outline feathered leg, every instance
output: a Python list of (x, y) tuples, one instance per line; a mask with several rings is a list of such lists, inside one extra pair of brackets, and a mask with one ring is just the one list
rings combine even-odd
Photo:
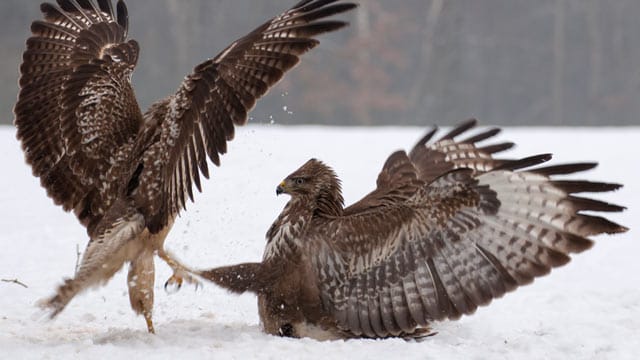
[(75, 295), (90, 287), (102, 284), (109, 280), (124, 264), (132, 258), (132, 254), (138, 253), (142, 243), (134, 240), (143, 232), (144, 222), (142, 215), (138, 213), (130, 213), (114, 219), (105, 217), (105, 223), (110, 225), (99, 232), (99, 235), (91, 239), (86, 249), (81, 262), (73, 279), (66, 279), (62, 285), (58, 287), (55, 295), (40, 302), (40, 306), (51, 311), (51, 318), (55, 317), (62, 311)]
[(152, 320), (152, 313), (154, 301), (154, 294), (153, 289), (155, 280), (154, 255), (150, 249), (146, 248), (131, 262), (128, 274), (128, 281), (129, 297), (132, 308), (137, 314), (144, 316), (149, 333), (155, 333)]

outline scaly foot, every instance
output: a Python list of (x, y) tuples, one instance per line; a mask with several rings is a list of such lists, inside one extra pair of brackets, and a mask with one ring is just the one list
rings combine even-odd
[(164, 284), (164, 288), (166, 292), (171, 294), (175, 293), (181, 289), (183, 282), (190, 284), (194, 284), (197, 291), (201, 286), (201, 282), (194, 277), (188, 273), (178, 271), (173, 274)]
[(151, 314), (150, 312), (146, 312), (143, 314), (146, 322), (147, 328), (149, 333), (154, 334), (155, 334), (155, 330), (154, 328), (152, 319)]
[(188, 268), (176, 260), (165, 250), (163, 249), (158, 250), (158, 256), (168, 264), (172, 269), (174, 273), (165, 283), (164, 286), (165, 291), (169, 293), (175, 293), (181, 289), (183, 282), (195, 285), (196, 291), (201, 286), (201, 282), (193, 275), (193, 271)]

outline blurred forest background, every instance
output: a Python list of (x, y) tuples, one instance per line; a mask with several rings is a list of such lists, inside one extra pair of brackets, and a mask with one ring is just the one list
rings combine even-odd
[[(414, 125), (451, 124), (475, 116), (484, 124), (515, 125), (640, 125), (640, 0), (360, 0), (357, 11), (338, 17), (352, 22), (350, 27), (337, 33), (322, 36), (320, 45), (265, 98), (250, 115), (254, 123), (368, 125)], [(234, 40), (293, 4), (297, 0), (129, 0), (130, 35), (141, 44), (141, 56), (132, 80), (143, 110), (155, 100), (175, 91), (182, 79), (200, 62), (215, 55)], [(13, 119), (12, 109), (16, 99), (19, 64), (31, 21), (40, 17), (38, 0), (1, 0), (0, 5), (0, 79), (0, 123), (9, 124)]]

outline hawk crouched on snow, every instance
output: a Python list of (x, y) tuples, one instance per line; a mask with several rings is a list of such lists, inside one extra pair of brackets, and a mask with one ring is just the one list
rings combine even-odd
[(234, 126), (247, 123), (247, 112), (253, 108), (257, 100), (282, 78), (285, 72), (297, 64), (301, 55), (318, 45), (315, 36), (342, 28), (346, 23), (325, 18), (353, 9), (356, 5), (335, 0), (304, 0), (230, 45), (216, 57), (199, 64), (185, 79), (175, 93), (155, 103), (143, 114), (139, 109), (130, 80), (139, 55), (139, 46), (135, 40), (127, 40), (128, 18), (126, 5), (120, 0), (114, 10), (111, 0), (58, 0), (57, 5), (46, 3), (40, 6), (45, 19), (33, 22), (21, 68), (20, 91), (15, 110), (15, 126), (28, 162), (50, 197), (67, 211), (73, 211), (87, 230), (90, 240), (74, 278), (66, 280), (53, 297), (42, 303), (55, 317), (77, 293), (109, 280), (126, 262), (130, 263), (128, 282), (131, 307), (146, 318), (148, 330), (153, 333), (152, 315), (155, 253), (175, 271), (171, 282), (193, 281), (189, 270), (174, 259), (164, 249), (164, 240), (181, 208), (193, 197), (192, 184), (200, 191), (200, 173), (208, 178), (207, 158), (219, 166), (219, 155), (226, 153), (226, 143), (234, 137)]
[(584, 251), (592, 246), (589, 236), (625, 232), (627, 228), (595, 215), (587, 215), (582, 211), (619, 212), (623, 207), (575, 195), (584, 192), (606, 192), (621, 188), (619, 184), (557, 179), (558, 175), (571, 174), (593, 168), (596, 163), (579, 163), (551, 166), (536, 166), (549, 160), (551, 155), (540, 155), (517, 160), (494, 159), (493, 154), (513, 147), (512, 142), (480, 146), (476, 143), (496, 135), (500, 129), (490, 129), (458, 141), (458, 136), (475, 126), (475, 121), (467, 121), (434, 143), (427, 144), (436, 131), (429, 132), (409, 153), (397, 151), (388, 158), (377, 180), (377, 188), (355, 204), (344, 209), (340, 183), (332, 169), (314, 158), (290, 175), (277, 187), (277, 193), (288, 193), (292, 198), (267, 233), (267, 243), (262, 262), (223, 267), (200, 272), (201, 276), (236, 293), (253, 292), (258, 296), (260, 318), (265, 332), (285, 336), (330, 339), (357, 337), (417, 337), (428, 334), (428, 326), (433, 321), (458, 318), (525, 284), (570, 261), (569, 254)]

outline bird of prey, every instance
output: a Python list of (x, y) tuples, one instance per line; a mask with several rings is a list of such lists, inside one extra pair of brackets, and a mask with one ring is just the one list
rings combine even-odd
[(270, 334), (295, 337), (309, 337), (321, 340), (347, 338), (421, 337), (429, 334), (429, 324), (437, 320), (456, 319), (525, 284), (570, 261), (569, 254), (583, 251), (591, 247), (593, 234), (626, 232), (626, 228), (602, 217), (582, 212), (618, 212), (625, 208), (574, 194), (585, 192), (607, 192), (620, 188), (619, 184), (559, 179), (560, 175), (571, 174), (593, 168), (596, 163), (578, 163), (550, 166), (536, 166), (551, 159), (548, 154), (513, 160), (493, 158), (494, 154), (512, 147), (513, 143), (478, 144), (498, 134), (498, 128), (477, 132), (460, 140), (477, 123), (473, 120), (464, 123), (431, 144), (435, 129), (419, 141), (409, 153), (397, 151), (387, 159), (377, 179), (377, 188), (355, 204), (344, 209), (340, 183), (333, 170), (319, 160), (311, 159), (279, 184), (275, 192), (288, 194), (292, 197), (266, 234), (267, 242), (262, 262), (215, 268), (198, 274), (235, 293), (252, 292), (258, 295), (259, 314), (264, 331)]
[(135, 312), (144, 316), (149, 332), (154, 332), (152, 320), (154, 272), (154, 254), (165, 260), (175, 273), (168, 282), (175, 284), (193, 280), (188, 268), (177, 261), (164, 249), (164, 240), (180, 210), (193, 195), (192, 185), (201, 190), (200, 174), (208, 178), (207, 158), (218, 166), (230, 140), (234, 138), (234, 127), (247, 123), (247, 114), (261, 97), (298, 63), (300, 56), (318, 45), (317, 35), (342, 28), (347, 23), (327, 18), (354, 8), (355, 4), (330, 0), (304, 0), (231, 44), (218, 55), (197, 65), (172, 95), (156, 102), (143, 114), (139, 108), (130, 80), (140, 52), (138, 42), (127, 39), (128, 11), (122, 0), (114, 7), (110, 0), (58, 0), (57, 4), (45, 3), (40, 6), (44, 18), (31, 23), (32, 36), (27, 40), (21, 70), (19, 97), (14, 109), (17, 137), (21, 142), (27, 162), (51, 198), (66, 211), (73, 211), (86, 230), (90, 238), (74, 278), (65, 280), (52, 298), (42, 301), (55, 317), (76, 294), (90, 287), (104, 283), (129, 262), (128, 285), (131, 305)]

